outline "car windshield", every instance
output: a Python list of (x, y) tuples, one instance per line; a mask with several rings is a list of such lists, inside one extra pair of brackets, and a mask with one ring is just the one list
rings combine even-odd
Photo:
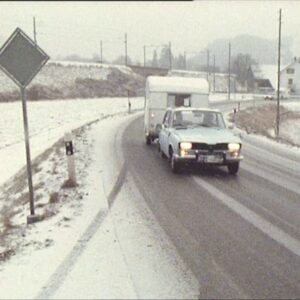
[(173, 115), (173, 119), (172, 121), (173, 127), (178, 129), (181, 128), (185, 128), (190, 127), (188, 128), (205, 127), (210, 127), (225, 128), (225, 125), (223, 117), (221, 113), (220, 112), (212, 111), (190, 110), (184, 110), (180, 111), (175, 111)]

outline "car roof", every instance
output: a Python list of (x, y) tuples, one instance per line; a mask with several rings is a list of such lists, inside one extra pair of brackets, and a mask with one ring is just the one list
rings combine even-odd
[(178, 107), (174, 108), (169, 108), (167, 109), (175, 112), (178, 111), (199, 111), (216, 112), (220, 112), (220, 110), (216, 109), (207, 108), (185, 107)]

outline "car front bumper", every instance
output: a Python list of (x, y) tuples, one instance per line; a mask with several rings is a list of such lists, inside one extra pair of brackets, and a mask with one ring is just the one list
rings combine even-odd
[(232, 153), (228, 152), (224, 151), (226, 152), (218, 153), (198, 153), (181, 155), (177, 154), (174, 155), (176, 161), (181, 163), (202, 164), (227, 165), (233, 163), (239, 162), (239, 161), (243, 160), (244, 156), (237, 152), (234, 156)]

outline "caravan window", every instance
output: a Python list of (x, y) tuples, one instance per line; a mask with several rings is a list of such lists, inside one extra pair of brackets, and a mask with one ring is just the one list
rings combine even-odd
[(191, 105), (191, 95), (187, 94), (168, 94), (167, 105), (172, 108), (175, 107), (181, 107), (179, 106), (190, 107)]

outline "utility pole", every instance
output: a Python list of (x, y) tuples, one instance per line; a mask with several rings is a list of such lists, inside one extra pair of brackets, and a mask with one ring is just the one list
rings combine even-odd
[(172, 57), (171, 46), (171, 42), (169, 42), (169, 61), (170, 71), (172, 68)]
[(34, 41), (37, 46), (37, 42), (36, 35), (37, 35), (36, 30), (36, 21), (34, 16), (33, 19), (33, 29)]
[(230, 81), (231, 73), (231, 60), (230, 62), (231, 58), (231, 43), (229, 43), (229, 49), (228, 64), (228, 99), (230, 102), (230, 89), (231, 85)]
[(207, 81), (209, 81), (209, 49), (207, 49)]
[(146, 47), (144, 44), (144, 67), (146, 67)]
[(127, 67), (127, 33), (125, 33), (125, 64)]
[(213, 56), (213, 92), (215, 92), (215, 53)]
[(100, 42), (100, 62), (102, 65), (103, 61), (103, 53), (102, 40)]
[(187, 70), (187, 66), (186, 57), (186, 51), (184, 51), (184, 69)]
[(281, 8), (279, 11), (279, 30), (278, 49), (278, 63), (277, 82), (277, 106), (276, 125), (276, 137), (278, 140), (279, 136), (279, 132), (280, 114), (280, 65), (281, 47)]

